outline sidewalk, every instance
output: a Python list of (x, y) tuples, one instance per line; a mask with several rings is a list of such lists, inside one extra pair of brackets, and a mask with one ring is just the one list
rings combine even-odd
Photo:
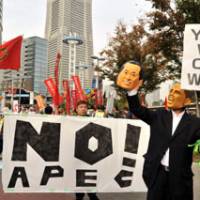
[[(19, 194), (21, 193), (15, 194), (5, 194), (1, 189), (0, 192), (0, 200), (74, 200), (74, 195), (72, 194), (35, 194), (31, 193), (27, 194)], [(107, 194), (98, 194), (98, 196), (100, 199), (101, 200), (145, 200), (145, 194), (121, 193), (118, 194), (114, 193), (113, 194), (109, 193)], [(88, 198), (86, 195), (84, 200), (88, 200)]]

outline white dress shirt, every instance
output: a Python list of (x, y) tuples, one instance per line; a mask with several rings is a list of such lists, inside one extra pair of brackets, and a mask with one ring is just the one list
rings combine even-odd
[[(180, 113), (178, 113), (178, 114), (173, 111), (172, 112), (172, 135), (173, 135), (175, 131), (178, 126), (178, 125), (182, 118), (185, 112), (186, 111), (184, 111)], [(168, 148), (165, 153), (161, 161), (161, 164), (165, 166), (169, 167), (169, 148)], [(130, 91), (128, 91), (128, 96), (132, 96), (137, 94), (138, 91), (134, 89)]]
[[(173, 118), (172, 125), (172, 135), (173, 135), (175, 131), (178, 126), (178, 125), (180, 122), (180, 121), (182, 118), (185, 112), (185, 111), (182, 112), (178, 114), (173, 111), (172, 112), (172, 120)], [(169, 166), (169, 147), (166, 152), (165, 153), (165, 154), (162, 159), (161, 162), (162, 165), (170, 167)]]

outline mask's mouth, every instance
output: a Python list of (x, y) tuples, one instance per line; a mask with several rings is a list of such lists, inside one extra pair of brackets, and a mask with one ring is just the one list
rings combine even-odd
[(173, 101), (173, 97), (172, 96), (168, 96), (168, 101), (171, 101), (169, 102)]
[(125, 79), (123, 82), (123, 83), (128, 84), (132, 83), (132, 81), (128, 79)]

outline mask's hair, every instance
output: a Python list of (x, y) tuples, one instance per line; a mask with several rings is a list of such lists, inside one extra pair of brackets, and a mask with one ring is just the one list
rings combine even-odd
[(139, 80), (142, 80), (144, 77), (144, 72), (143, 68), (139, 62), (133, 60), (129, 60), (131, 61), (128, 61), (122, 65), (120, 72), (121, 71), (122, 71), (125, 65), (126, 64), (131, 63), (129, 64), (134, 64), (140, 67), (139, 78)]

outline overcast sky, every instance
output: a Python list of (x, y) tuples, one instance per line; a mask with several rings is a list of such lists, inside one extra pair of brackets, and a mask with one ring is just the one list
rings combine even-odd
[[(146, 0), (93, 0), (93, 32), (94, 50), (95, 54), (105, 47), (108, 41), (108, 39), (113, 33), (118, 21), (121, 20), (127, 24), (130, 25), (136, 22), (138, 18), (144, 13), (144, 11), (149, 9), (149, 7), (145, 1)], [(35, 36), (39, 36), (44, 37), (45, 24), (46, 16), (46, 6), (47, 0), (3, 0), (3, 41), (8, 40), (18, 35), (22, 34), (26, 37)]]

